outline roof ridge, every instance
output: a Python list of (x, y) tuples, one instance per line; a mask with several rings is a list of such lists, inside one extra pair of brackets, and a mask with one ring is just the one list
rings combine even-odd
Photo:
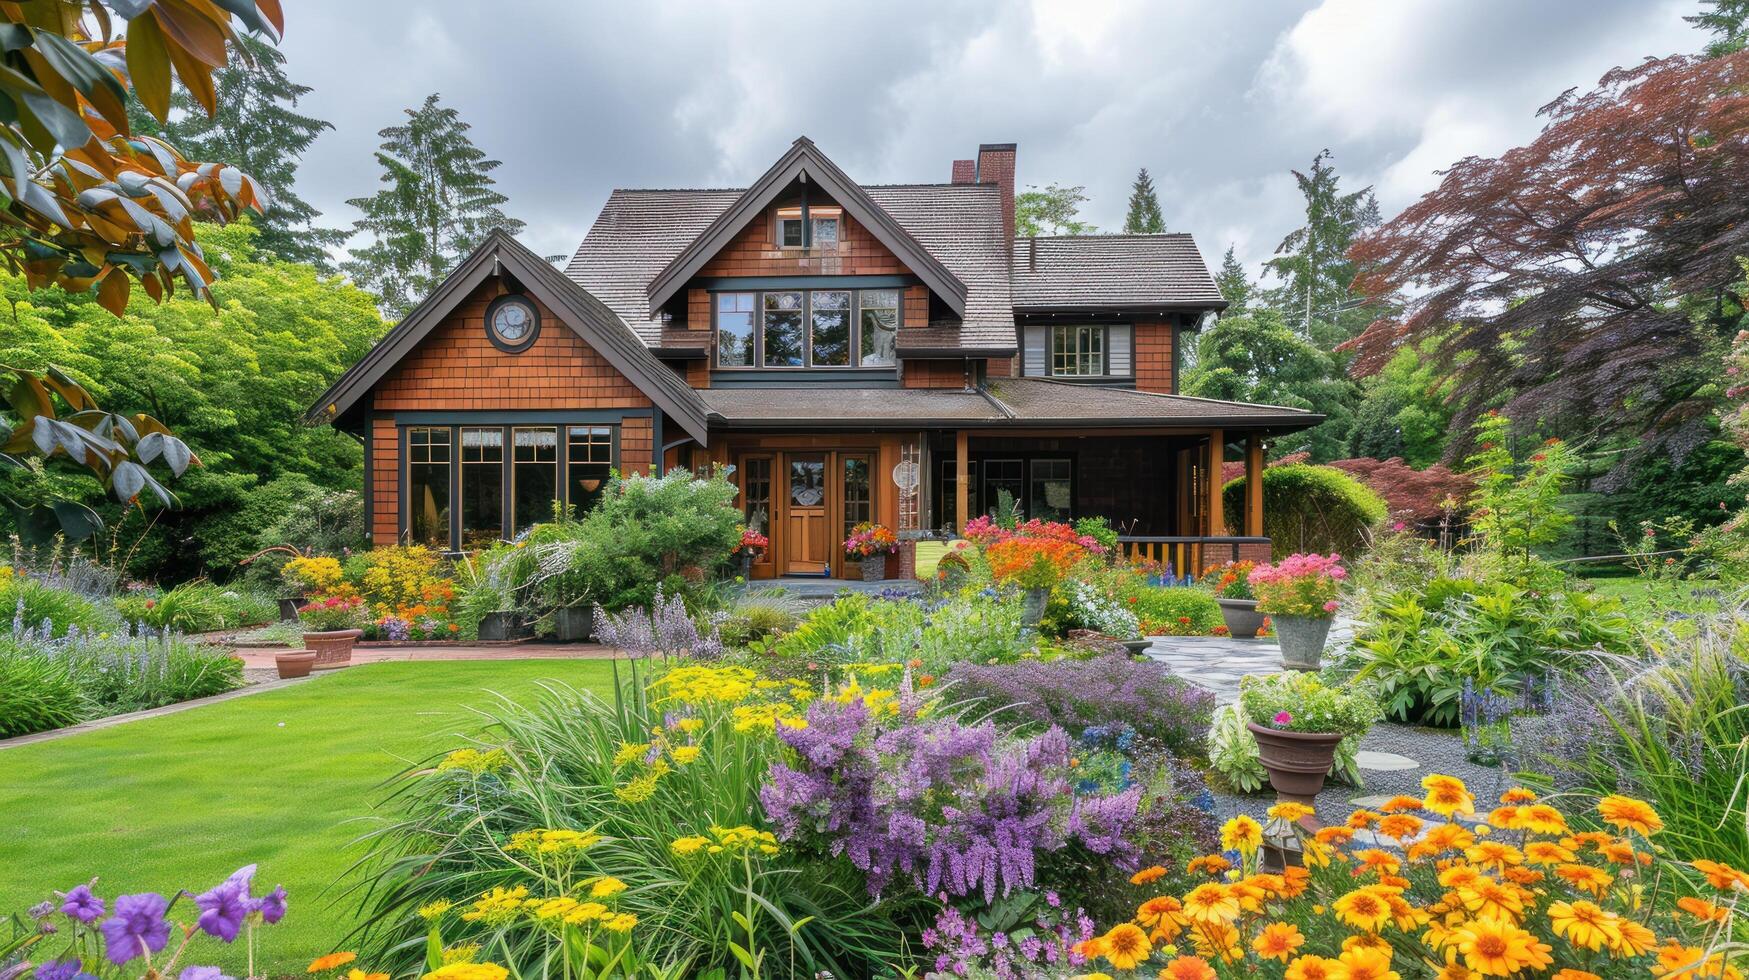
[(613, 188), (609, 194), (626, 193), (744, 193), (747, 188), (727, 187), (641, 187), (639, 188)]
[(1158, 239), (1163, 238), (1194, 238), (1193, 233), (1180, 231), (1174, 232), (1142, 233), (1086, 233), (1059, 235), (1016, 236), (1015, 240), (1016, 244), (1031, 240), (1077, 240), (1081, 239), (1100, 240)]

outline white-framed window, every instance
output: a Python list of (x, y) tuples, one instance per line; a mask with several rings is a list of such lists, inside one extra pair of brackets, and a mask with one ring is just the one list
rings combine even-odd
[(1102, 376), (1106, 374), (1105, 328), (1101, 326), (1071, 325), (1050, 327), (1049, 372), (1051, 376)]
[(803, 248), (806, 243), (805, 228), (802, 210), (800, 207), (778, 209), (776, 213), (776, 242), (780, 248)]
[(778, 246), (785, 249), (836, 249), (841, 238), (842, 224), (842, 210), (837, 207), (803, 208), (798, 206), (776, 208), (775, 213), (775, 239)]

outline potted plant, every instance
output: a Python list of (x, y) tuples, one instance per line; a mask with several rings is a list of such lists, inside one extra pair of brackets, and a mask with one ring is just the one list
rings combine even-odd
[(861, 561), (863, 581), (880, 581), (886, 578), (886, 558), (898, 550), (897, 537), (891, 530), (878, 523), (862, 522), (854, 527), (851, 534), (842, 544), (847, 558)]
[(586, 604), (560, 607), (555, 610), (554, 639), (563, 642), (587, 642), (591, 637), (594, 619), (594, 605)]
[(998, 582), (1019, 587), (1024, 593), (1022, 624), (1026, 629), (1035, 629), (1042, 620), (1052, 589), (1066, 578), (1087, 555), (1087, 550), (1077, 543), (1058, 538), (1011, 536), (995, 540), (986, 546), (984, 554), (993, 576)]
[(1220, 607), (1224, 624), (1233, 638), (1251, 639), (1256, 637), (1264, 622), (1264, 615), (1257, 611), (1257, 597), (1247, 578), (1257, 565), (1252, 561), (1233, 561), (1209, 570), (1202, 579), (1202, 585), (1211, 592)]
[(1354, 684), (1327, 684), (1316, 674), (1292, 672), (1264, 677), (1252, 675), (1241, 679), (1240, 708), (1259, 747), (1259, 759), (1280, 799), (1309, 804), (1322, 789), (1343, 739), (1363, 735), (1381, 715), (1381, 708), (1370, 687)]
[(307, 604), (299, 609), (299, 621), (304, 630), (303, 639), (307, 649), (315, 653), (314, 669), (326, 669), (343, 666), (350, 662), (352, 650), (358, 638), (362, 635), (367, 616), (363, 600), (356, 597), (336, 595)]
[(1285, 668), (1312, 672), (1320, 669), (1322, 653), (1333, 617), (1339, 606), (1337, 599), (1340, 583), (1348, 576), (1337, 555), (1293, 554), (1275, 564), (1259, 565), (1250, 572), (1248, 581), (1257, 598), (1256, 612), (1268, 615), (1281, 648)]
[[(285, 594), (278, 598), (281, 621), (297, 621), (299, 611), (307, 602), (308, 597), (330, 594), (343, 581), (343, 570), (339, 561), (331, 556), (307, 555), (285, 545), (268, 551), (285, 550), (293, 555), (280, 570), (280, 578), (285, 587)], [(262, 552), (244, 561), (246, 562), (269, 552)]]
[(739, 546), (737, 550), (739, 563), (739, 574), (744, 581), (751, 579), (751, 566), (769, 547), (769, 538), (752, 527), (747, 527), (742, 532)]
[(280, 679), (300, 678), (309, 676), (317, 660), (317, 652), (307, 649), (278, 652), (274, 659)]

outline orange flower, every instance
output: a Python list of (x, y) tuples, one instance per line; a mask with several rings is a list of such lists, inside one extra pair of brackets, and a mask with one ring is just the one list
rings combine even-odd
[(1134, 924), (1122, 923), (1113, 927), (1102, 938), (1104, 949), (1102, 955), (1118, 970), (1134, 970), (1138, 964), (1147, 960), (1151, 953), (1151, 945), (1145, 932)]
[(1419, 834), (1423, 826), (1423, 820), (1408, 814), (1398, 813), (1387, 815), (1378, 822), (1378, 833), (1401, 842), (1414, 837)]
[(1578, 864), (1563, 864), (1555, 867), (1555, 874), (1573, 888), (1601, 896), (1613, 882), (1613, 876), (1599, 868)]
[(1354, 833), (1352, 829), (1345, 827), (1332, 826), (1319, 829), (1314, 835), (1314, 839), (1323, 844), (1339, 847), (1347, 844), (1353, 839)]
[(1692, 866), (1703, 873), (1711, 887), (1722, 891), (1741, 890), (1749, 891), (1749, 875), (1730, 866), (1709, 860), (1701, 859), (1692, 862)]
[(1729, 910), (1713, 903), (1693, 896), (1685, 896), (1677, 900), (1677, 907), (1702, 922), (1722, 922), (1729, 916)]
[(1657, 942), (1657, 937), (1648, 927), (1632, 919), (1624, 918), (1617, 924), (1621, 942), (1615, 951), (1620, 955), (1631, 957), (1641, 956), (1653, 949)]
[(1421, 784), (1428, 794), (1423, 802), (1423, 808), (1449, 818), (1457, 814), (1474, 814), (1474, 798), (1462, 781), (1454, 777), (1438, 774), (1431, 774), (1423, 778)]
[(1298, 927), (1291, 923), (1275, 922), (1263, 928), (1253, 940), (1251, 945), (1260, 958), (1277, 960), (1286, 963), (1298, 947), (1304, 944), (1305, 940)]
[(1143, 903), (1137, 910), (1136, 918), (1137, 922), (1154, 930), (1152, 938), (1158, 941), (1170, 941), (1177, 936), (1188, 922), (1184, 914), (1182, 905), (1176, 898), (1169, 896), (1158, 896)]
[(1293, 898), (1303, 894), (1309, 885), (1310, 873), (1307, 868), (1299, 866), (1290, 866), (1283, 869), (1282, 876), (1282, 884), (1279, 891), (1283, 898)]
[(1193, 858), (1187, 865), (1187, 873), (1196, 873), (1201, 870), (1212, 876), (1220, 875), (1231, 869), (1233, 864), (1224, 857), (1219, 855), (1206, 855)]
[(1552, 975), (1551, 980), (1602, 980), (1598, 975), (1585, 971), (1569, 968), (1565, 968)]
[(1148, 884), (1158, 880), (1166, 874), (1166, 869), (1159, 864), (1143, 869), (1132, 875), (1130, 879), (1131, 884), (1139, 886)]
[(1372, 811), (1361, 809), (1352, 812), (1346, 822), (1346, 826), (1353, 830), (1368, 829), (1380, 820), (1381, 815)]
[(1480, 919), (1457, 931), (1457, 947), (1468, 967), (1487, 976), (1509, 976), (1528, 968), (1541, 969), (1552, 964), (1551, 947), (1509, 921)]
[(1413, 796), (1403, 795), (1395, 795), (1379, 809), (1386, 813), (1401, 812), (1409, 812), (1422, 809), (1422, 800)]
[(1544, 841), (1534, 841), (1526, 844), (1524, 852), (1530, 863), (1542, 865), (1551, 865), (1574, 862), (1577, 858), (1574, 852), (1556, 843)]
[(1518, 804), (1534, 802), (1538, 796), (1532, 791), (1524, 787), (1513, 787), (1504, 792), (1500, 799), (1503, 804)]
[(1347, 973), (1346, 967), (1336, 960), (1313, 955), (1305, 955), (1294, 959), (1288, 966), (1283, 980), (1345, 980)]
[(1361, 862), (1362, 868), (1357, 870), (1357, 874), (1365, 870), (1373, 870), (1381, 874), (1392, 874), (1401, 868), (1401, 861), (1396, 855), (1386, 851), (1374, 848), (1370, 848), (1353, 852), (1351, 856)]
[(1471, 862), (1484, 867), (1498, 869), (1523, 863), (1524, 855), (1516, 847), (1497, 841), (1482, 841), (1466, 850), (1466, 856)]
[(1622, 830), (1632, 829), (1643, 836), (1651, 836), (1663, 828), (1663, 822), (1651, 805), (1641, 800), (1619, 795), (1609, 795), (1599, 801), (1597, 809), (1604, 821)]
[(1167, 980), (1216, 980), (1217, 974), (1206, 960), (1197, 956), (1180, 956), (1173, 959), (1158, 975)]
[(1200, 923), (1231, 923), (1239, 917), (1241, 910), (1239, 900), (1225, 886), (1209, 883), (1198, 886), (1185, 896), (1183, 902), (1185, 914), (1190, 920)]
[(1354, 890), (1338, 898), (1332, 905), (1332, 909), (1339, 920), (1355, 928), (1370, 931), (1376, 931), (1392, 918), (1391, 907), (1385, 897), (1388, 892), (1381, 887), (1374, 885)]
[(319, 957), (310, 963), (307, 972), (311, 973), (324, 972), (347, 964), (357, 959), (356, 952), (338, 952)]
[(1391, 968), (1391, 958), (1388, 946), (1382, 950), (1370, 944), (1359, 944), (1343, 951), (1338, 960), (1345, 969), (1346, 980), (1400, 980), (1400, 975)]
[(1534, 804), (1520, 808), (1520, 827), (1533, 833), (1554, 835), (1567, 833), (1569, 828), (1563, 815), (1555, 808), (1547, 804)]

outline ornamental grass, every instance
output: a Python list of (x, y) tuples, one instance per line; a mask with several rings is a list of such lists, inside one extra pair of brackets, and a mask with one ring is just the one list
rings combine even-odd
[[(1267, 828), (1242, 815), (1223, 827), (1223, 846), (1237, 863), (1215, 854), (1191, 863), (1204, 877), (1190, 888), (1165, 894), (1150, 886), (1160, 875), (1137, 874), (1135, 915), (1074, 946), (1085, 977), (1147, 975), (1186, 980), (1255, 976), (1288, 980), (1398, 980), (1403, 977), (1478, 980), (1485, 977), (1636, 978), (1717, 977), (1740, 980), (1739, 904), (1749, 893), (1749, 874), (1708, 860), (1685, 864), (1666, 857), (1657, 841), (1665, 821), (1649, 803), (1617, 794), (1596, 801), (1586, 818), (1605, 830), (1577, 830), (1559, 807), (1517, 787), (1486, 813), (1460, 779), (1432, 774), (1423, 780), (1424, 797), (1398, 796), (1376, 810), (1356, 810), (1343, 823), (1306, 831), (1310, 808), (1293, 802), (1275, 805)], [(1265, 841), (1300, 849), (1305, 863), (1273, 874), (1261, 869)]]

